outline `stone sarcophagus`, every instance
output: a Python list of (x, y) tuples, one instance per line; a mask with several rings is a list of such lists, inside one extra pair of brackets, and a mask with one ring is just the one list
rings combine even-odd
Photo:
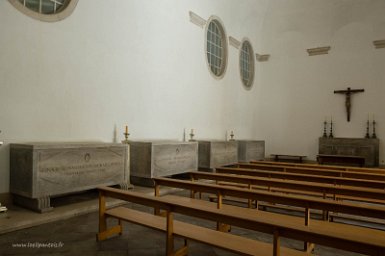
[(51, 210), (50, 201), (50, 197), (92, 189), (104, 185), (119, 185), (126, 190), (129, 186), (128, 181), (129, 176), (127, 146), (128, 145), (112, 143), (31, 143), (27, 144), (11, 144), (10, 149), (10, 191), (13, 195), (14, 202), (20, 205), (36, 211), (43, 212)]
[(253, 160), (264, 160), (265, 156), (265, 141), (259, 140), (237, 140), (238, 144), (238, 161), (243, 162), (249, 162)]
[(230, 141), (208, 140), (198, 140), (199, 146), (199, 168), (206, 169), (214, 169), (214, 168), (226, 165), (234, 164), (238, 162), (238, 141)]
[(159, 140), (152, 140), (150, 141), (130, 141), (130, 174), (132, 183), (141, 185), (150, 186), (154, 185), (151, 178), (158, 177), (171, 176), (177, 174), (185, 173), (191, 171), (196, 171), (198, 168), (198, 144), (194, 142), (165, 141)]

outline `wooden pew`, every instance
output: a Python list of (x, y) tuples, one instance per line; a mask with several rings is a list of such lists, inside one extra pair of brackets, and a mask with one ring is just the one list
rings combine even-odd
[[(257, 216), (254, 209), (227, 207), (217, 209), (216, 205), (208, 202), (203, 206), (201, 200), (188, 199), (186, 203), (186, 198), (170, 197), (158, 197), (148, 196), (135, 192), (105, 187), (101, 187), (99, 198), (99, 232), (97, 236), (98, 241), (103, 240), (112, 235), (122, 233), (122, 220), (132, 222), (164, 231), (166, 235), (166, 255), (187, 255), (187, 245), (175, 252), (174, 245), (174, 237), (177, 236), (202, 242), (247, 255), (306, 255), (302, 252), (280, 247), (280, 238), (285, 237), (302, 241), (304, 240), (331, 247), (371, 255), (385, 255), (385, 237), (382, 231), (331, 223), (326, 224), (315, 221), (310, 228), (300, 223), (296, 217), (288, 216), (289, 220), (275, 217)], [(174, 213), (186, 215), (225, 223), (247, 229), (273, 234), (273, 245), (269, 246), (261, 242), (239, 237), (238, 249), (234, 247), (229, 248), (236, 235), (207, 229), (190, 224), (183, 226), (182, 222), (173, 219)], [(122, 207), (105, 209), (105, 197), (111, 197), (151, 207), (158, 207), (166, 211), (166, 218), (156, 216)], [(119, 220), (119, 224), (108, 229), (106, 218), (115, 218)], [(247, 250), (248, 244), (253, 243), (253, 253), (240, 251), (242, 247)]]
[[(307, 253), (288, 248), (281, 247), (279, 241), (280, 238), (279, 233), (275, 236), (275, 243), (271, 244), (243, 237), (206, 228), (173, 219), (174, 212), (190, 216), (212, 220), (224, 220), (233, 224), (239, 224), (244, 227), (245, 220), (239, 217), (231, 215), (225, 212), (221, 212), (216, 209), (215, 204), (207, 205), (202, 205), (201, 200), (186, 202), (186, 198), (173, 196), (173, 197), (164, 196), (163, 198), (144, 195), (133, 191), (127, 191), (106, 187), (99, 187), (99, 231), (97, 235), (97, 240), (102, 241), (115, 234), (122, 235), (123, 230), (122, 221), (125, 221), (155, 229), (166, 233), (166, 255), (188, 255), (188, 246), (187, 239), (196, 241), (244, 255), (261, 255), (265, 256), (276, 255), (303, 256), (308, 255)], [(111, 197), (151, 207), (158, 207), (166, 211), (166, 217), (163, 217), (123, 207), (117, 207), (106, 210), (105, 201), (105, 197)], [(269, 228), (272, 230), (279, 226), (273, 224), (252, 220), (246, 220), (246, 223), (251, 223), (255, 227), (259, 225), (258, 229)], [(174, 247), (174, 236), (185, 238), (184, 246), (177, 250)], [(114, 218), (119, 220), (118, 225), (108, 228), (107, 225), (107, 218)], [(281, 230), (286, 230), (283, 226)], [(367, 248), (372, 250), (376, 248)]]
[(273, 171), (254, 169), (250, 168), (232, 167), (218, 167), (214, 170), (218, 173), (223, 173), (243, 175), (259, 177), (272, 178), (279, 179), (300, 181), (320, 183), (327, 184), (331, 184), (341, 186), (347, 186), (378, 189), (385, 190), (385, 181), (367, 180), (356, 179), (340, 177), (325, 176), (319, 175), (296, 173), (292, 173), (280, 171)]
[(372, 173), (385, 174), (385, 169), (383, 168), (379, 168), (359, 167), (345, 166), (337, 165), (339, 166), (333, 165), (321, 165), (314, 163), (315, 164), (307, 163), (294, 163), (286, 162), (264, 161), (258, 161), (254, 160), (249, 162), (252, 164), (256, 164), (273, 165), (284, 166), (301, 167), (305, 167), (321, 169), (334, 170), (346, 171), (357, 172)]
[(192, 180), (201, 179), (208, 179), (217, 181), (221, 181), (244, 184), (248, 185), (249, 187), (256, 186), (269, 190), (274, 188), (287, 189), (294, 192), (295, 191), (307, 194), (306, 192), (313, 192), (325, 198), (331, 195), (334, 200), (338, 196), (346, 196), (362, 198), (362, 200), (369, 199), (382, 200), (385, 206), (385, 189), (372, 189), (360, 187), (342, 186), (337, 186), (329, 184), (323, 184), (311, 182), (296, 181), (282, 180), (283, 179), (266, 178), (247, 176), (226, 174), (197, 172), (189, 172), (190, 176)]
[(261, 170), (278, 171), (292, 173), (310, 174), (315, 175), (335, 177), (342, 177), (355, 179), (372, 180), (376, 180), (385, 181), (385, 174), (373, 173), (368, 173), (351, 171), (333, 170), (317, 168), (300, 167), (286, 166), (277, 165), (257, 164), (239, 163), (233, 166), (235, 167), (253, 169)]
[[(385, 189), (375, 189), (377, 190), (349, 187), (348, 188), (332, 185), (327, 185), (311, 182), (292, 181), (288, 180), (269, 178), (263, 178), (251, 176), (229, 174), (223, 173), (190, 172), (191, 180), (196, 180), (203, 179), (215, 181), (219, 185), (236, 186), (242, 188), (265, 190), (281, 193), (296, 195), (305, 195), (326, 198), (334, 200), (347, 198), (362, 201), (366, 201), (385, 204), (385, 200), (372, 200), (363, 198), (361, 191), (366, 191), (379, 192), (375, 197), (385, 199)], [(321, 215), (326, 219), (329, 215), (332, 222), (335, 217), (369, 223), (385, 224), (385, 220), (367, 218), (360, 216), (355, 217), (336, 213), (328, 214), (326, 210)], [(263, 209), (267, 207), (299, 212), (303, 212), (303, 209), (299, 209), (294, 207), (290, 207), (280, 206), (269, 203), (259, 203), (259, 207)], [(249, 208), (252, 208), (252, 200), (248, 199), (247, 202)], [(209, 196), (210, 200), (216, 200), (216, 196)], [(340, 197), (341, 194), (343, 194), (349, 197)], [(252, 172), (250, 169), (245, 172)], [(343, 192), (339, 195), (338, 191)], [(236, 198), (235, 201), (240, 202)]]
[(298, 196), (273, 193), (266, 191), (252, 190), (219, 185), (167, 178), (154, 178), (155, 186), (155, 195), (159, 194), (159, 186), (167, 186), (177, 188), (186, 189), (192, 191), (192, 195), (196, 192), (202, 192), (217, 195), (218, 199), (218, 209), (222, 204), (222, 200), (223, 196), (228, 196), (240, 198), (273, 203), (290, 206), (294, 206), (304, 208), (306, 213), (304, 223), (310, 223), (310, 214), (309, 216), (310, 209), (315, 209), (333, 212), (376, 218), (381, 219), (385, 219), (385, 206), (380, 206), (364, 205), (347, 202), (343, 202), (303, 196)]

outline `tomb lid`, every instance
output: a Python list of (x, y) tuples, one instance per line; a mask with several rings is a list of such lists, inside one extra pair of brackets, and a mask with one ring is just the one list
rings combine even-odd
[(117, 146), (126, 146), (126, 145), (119, 143), (110, 143), (98, 141), (92, 142), (88, 141), (86, 142), (35, 142), (15, 143), (11, 143), (11, 147), (16, 147), (31, 148), (35, 149), (56, 148), (70, 148), (89, 147), (96, 147)]

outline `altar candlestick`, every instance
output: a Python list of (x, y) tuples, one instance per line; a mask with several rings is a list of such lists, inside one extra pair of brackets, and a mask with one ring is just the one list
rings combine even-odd
[(369, 131), (370, 124), (369, 119), (369, 113), (368, 115), (367, 126), (366, 130), (366, 134), (365, 138), (370, 138)]
[(374, 119), (373, 118), (373, 123), (372, 121), (373, 127), (373, 131), (372, 138), (377, 138), (375, 128), (376, 123)]

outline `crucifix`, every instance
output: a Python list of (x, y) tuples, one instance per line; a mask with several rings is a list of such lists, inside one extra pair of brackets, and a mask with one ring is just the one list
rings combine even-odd
[(364, 89), (353, 89), (353, 90), (349, 87), (348, 86), (347, 90), (335, 90), (334, 93), (336, 93), (345, 94), (346, 98), (345, 100), (345, 104), (347, 115), (347, 121), (350, 122), (351, 108), (351, 94), (360, 92), (364, 92)]

